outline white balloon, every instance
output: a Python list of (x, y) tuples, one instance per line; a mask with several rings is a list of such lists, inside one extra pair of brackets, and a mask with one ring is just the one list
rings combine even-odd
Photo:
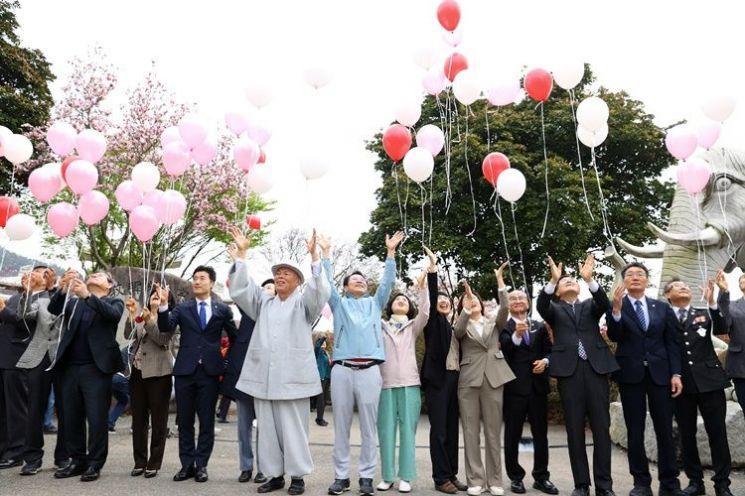
[(432, 174), (434, 166), (434, 159), (430, 151), (422, 147), (415, 147), (408, 151), (403, 160), (404, 170), (408, 177), (414, 181), (420, 183), (428, 179)]
[(395, 108), (395, 120), (404, 126), (411, 127), (418, 121), (421, 116), (421, 104), (419, 98), (405, 98), (400, 101)]
[(585, 67), (583, 62), (579, 61), (562, 61), (554, 65), (552, 72), (554, 80), (557, 84), (557, 85), (566, 90), (572, 89), (580, 83), (585, 73)]
[(176, 141), (181, 141), (181, 137), (180, 132), (178, 126), (169, 126), (163, 130), (160, 136), (161, 147), (164, 148), (170, 143)]
[(577, 136), (580, 142), (581, 142), (586, 146), (592, 148), (596, 147), (603, 143), (607, 137), (609, 130), (606, 124), (602, 128), (594, 132), (588, 130), (581, 126), (578, 126), (577, 131)]
[(514, 168), (509, 168), (500, 173), (497, 180), (497, 190), (500, 196), (511, 203), (518, 201), (523, 195), (526, 189), (526, 180), (522, 172)]
[(33, 155), (33, 147), (29, 139), (22, 135), (12, 134), (11, 135), (4, 137), (2, 141), (4, 156), (11, 162), (16, 165), (27, 161)]
[(577, 120), (580, 125), (589, 131), (596, 132), (606, 125), (609, 117), (609, 109), (607, 104), (599, 97), (593, 96), (587, 98), (580, 103), (577, 108), (576, 115)]
[(431, 124), (427, 124), (418, 130), (416, 134), (416, 140), (417, 146), (425, 148), (434, 156), (438, 155), (444, 146), (445, 138), (443, 131), (438, 126)]
[(131, 175), (132, 181), (141, 193), (146, 193), (156, 190), (160, 180), (160, 173), (157, 166), (149, 162), (141, 162), (134, 166)]
[(265, 164), (257, 164), (253, 167), (252, 167), (246, 176), (246, 180), (249, 187), (252, 191), (258, 194), (264, 194), (272, 188), (274, 183), (274, 176), (270, 167)]
[(3, 146), (2, 145), (3, 139), (13, 134), (11, 130), (4, 126), (0, 126), (0, 156), (1, 158), (4, 154)]
[(468, 69), (465, 69), (458, 73), (453, 82), (452, 88), (455, 96), (458, 101), (465, 105), (470, 105), (480, 98), (481, 92), (479, 81), (474, 72)]
[(324, 67), (320, 66), (310, 66), (305, 69), (304, 77), (306, 82), (315, 89), (319, 89), (324, 86), (328, 84), (331, 78), (329, 70)]
[(329, 167), (325, 160), (319, 157), (309, 157), (302, 160), (300, 164), (300, 171), (306, 179), (311, 180), (320, 178), (326, 174), (329, 168)]
[(6, 223), (5, 231), (10, 240), (21, 241), (29, 238), (34, 232), (36, 228), (34, 218), (26, 214), (19, 213), (9, 218)]
[(443, 32), (443, 39), (446, 43), (452, 47), (456, 47), (462, 42), (463, 34), (463, 30), (456, 28), (456, 30), (451, 32), (447, 31)]
[(272, 93), (268, 86), (261, 83), (252, 83), (245, 88), (245, 94), (248, 100), (256, 107), (260, 109), (270, 103), (272, 99)]
[(428, 46), (424, 46), (415, 51), (413, 58), (414, 62), (420, 67), (425, 70), (429, 70), (437, 61), (437, 55), (435, 51), (432, 47)]
[(713, 97), (703, 104), (701, 109), (704, 114), (711, 119), (718, 122), (722, 122), (730, 117), (736, 105), (736, 101), (733, 97), (724, 95), (726, 96), (719, 96)]

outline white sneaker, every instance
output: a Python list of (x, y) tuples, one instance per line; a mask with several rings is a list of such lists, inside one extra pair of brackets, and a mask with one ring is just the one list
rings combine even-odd
[(386, 491), (390, 489), (393, 485), (393, 482), (382, 481), (377, 485), (376, 489), (380, 491)]
[(504, 491), (502, 487), (494, 486), (489, 486), (489, 491), (492, 496), (504, 496)]
[(398, 487), (398, 491), (401, 493), (409, 493), (411, 490), (411, 486), (409, 482), (402, 480), (401, 480)]
[(482, 487), (480, 486), (475, 486), (473, 487), (469, 487), (467, 490), (467, 495), (472, 496), (479, 496), (483, 491)]

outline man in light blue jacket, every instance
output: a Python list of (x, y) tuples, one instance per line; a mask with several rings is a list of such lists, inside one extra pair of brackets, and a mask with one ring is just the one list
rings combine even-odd
[(332, 290), (329, 303), (334, 319), (334, 341), (333, 354), (334, 366), (331, 373), (331, 394), (335, 432), (333, 458), (335, 474), (335, 480), (328, 490), (329, 494), (338, 495), (349, 489), (350, 434), (355, 400), (358, 408), (361, 437), (361, 450), (359, 464), (359, 476), (360, 494), (367, 495), (375, 493), (372, 484), (377, 464), (377, 411), (382, 382), (379, 366), (385, 359), (385, 354), (381, 326), (381, 314), (389, 299), (396, 277), (395, 250), (403, 238), (403, 232), (398, 232), (391, 237), (386, 235), (387, 257), (383, 276), (374, 296), (369, 296), (367, 281), (363, 274), (355, 272), (345, 277), (343, 284), (344, 295), (339, 295), (334, 286), (330, 255), (330, 242), (324, 238), (318, 239), (323, 253), (322, 264)]

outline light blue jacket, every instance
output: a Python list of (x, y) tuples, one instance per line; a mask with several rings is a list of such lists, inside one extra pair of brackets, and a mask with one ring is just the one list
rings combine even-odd
[(332, 288), (329, 303), (334, 319), (334, 346), (333, 361), (363, 358), (385, 361), (385, 351), (381, 327), (381, 314), (390, 296), (396, 276), (396, 266), (393, 258), (387, 258), (385, 262), (385, 269), (375, 295), (371, 296), (367, 294), (357, 298), (350, 296), (340, 296), (334, 284), (330, 259), (323, 258), (324, 271)]

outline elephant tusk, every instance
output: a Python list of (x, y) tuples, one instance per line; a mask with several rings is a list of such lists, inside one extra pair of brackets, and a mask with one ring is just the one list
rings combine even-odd
[(620, 238), (616, 238), (616, 240), (621, 247), (627, 252), (634, 256), (646, 258), (663, 258), (664, 246), (656, 245), (645, 247), (640, 247), (629, 243)]
[(713, 227), (709, 226), (694, 234), (690, 233), (686, 234), (678, 233), (669, 233), (652, 223), (647, 223), (648, 228), (660, 239), (667, 243), (684, 246), (697, 246), (695, 245), (708, 246), (719, 245), (722, 238), (721, 233)]

